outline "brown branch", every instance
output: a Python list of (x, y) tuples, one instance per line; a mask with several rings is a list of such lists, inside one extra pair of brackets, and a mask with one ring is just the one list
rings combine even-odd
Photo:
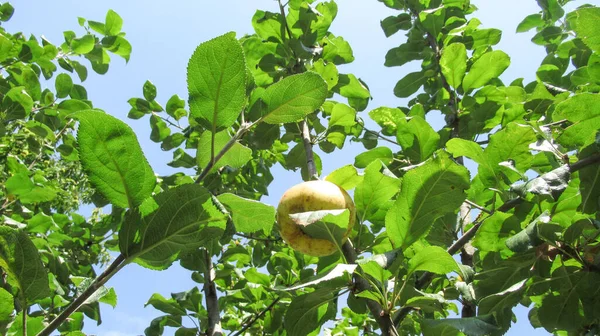
[(221, 319), (216, 286), (214, 280), (216, 276), (214, 266), (209, 251), (205, 249), (205, 261), (207, 269), (204, 276), (205, 278), (204, 288), (207, 312), (208, 312), (208, 324), (206, 334), (208, 336), (219, 336), (223, 335), (221, 324)]
[(302, 121), (300, 124), (302, 138), (306, 155), (306, 160), (308, 172), (310, 179), (318, 178), (316, 166), (314, 156), (312, 145), (313, 146), (308, 125), (306, 121)]
[(82, 293), (64, 310), (36, 336), (48, 336), (55, 330), (74, 312), (82, 305), (84, 304), (86, 300), (100, 288), (122, 267), (126, 264), (124, 255), (120, 254), (106, 270), (96, 278), (94, 280), (84, 292)]
[(280, 301), (281, 297), (277, 297), (271, 304), (264, 309), (258, 314), (253, 317), (249, 322), (244, 325), (244, 327), (235, 333), (233, 334), (228, 335), (230, 336), (238, 336), (240, 335), (249, 328), (267, 312), (272, 308)]

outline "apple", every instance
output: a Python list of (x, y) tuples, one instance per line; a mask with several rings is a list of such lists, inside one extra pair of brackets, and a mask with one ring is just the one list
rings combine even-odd
[(351, 232), (355, 221), (356, 212), (354, 203), (351, 198), (345, 190), (331, 182), (318, 180), (319, 181), (310, 181), (301, 183), (290, 188), (284, 193), (277, 207), (277, 220), (281, 237), (295, 250), (308, 255), (320, 257), (330, 255), (334, 253), (338, 250), (335, 242), (329, 240), (314, 238), (305, 233), (298, 224), (293, 221), (289, 215), (305, 212), (324, 210), (337, 210), (349, 209), (349, 220), (345, 234), (341, 243), (344, 243)]

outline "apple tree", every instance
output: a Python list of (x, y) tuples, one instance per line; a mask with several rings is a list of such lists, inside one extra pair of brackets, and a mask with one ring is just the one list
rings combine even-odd
[[(516, 31), (537, 31), (531, 41), (547, 51), (531, 83), (518, 78), (505, 82), (499, 78), (510, 65), (510, 56), (495, 47), (503, 35), (499, 29), (481, 28), (470, 0), (378, 0), (398, 13), (380, 21), (384, 35), (406, 34), (404, 43), (389, 50), (384, 65), (393, 67), (419, 61), (422, 69), (407, 74), (391, 89), (398, 98), (409, 98), (406, 107), (369, 106), (372, 94), (358, 74), (346, 73), (343, 66), (355, 60), (349, 42), (329, 30), (339, 8), (335, 1), (291, 0), (253, 14), (253, 34), (240, 36), (228, 31), (200, 44), (190, 57), (187, 69), (188, 99), (175, 93), (165, 102), (156, 101), (158, 88), (149, 81), (140, 84), (142, 97), (129, 99), (129, 119), (149, 119), (151, 140), (174, 157), (168, 165), (181, 171), (168, 176), (157, 176), (142, 151), (134, 131), (120, 119), (94, 107), (81, 83), (88, 77), (88, 66), (99, 75), (108, 71), (111, 53), (128, 60), (132, 49), (122, 30), (122, 17), (109, 9), (104, 22), (79, 20), (86, 33), (64, 32), (65, 42), (57, 47), (44, 39), (9, 33), (0, 28), (1, 118), (0, 330), (10, 335), (83, 335), (83, 315), (100, 322), (100, 303), (115, 305), (117, 293), (108, 286), (111, 277), (132, 262), (153, 270), (165, 270), (178, 263), (199, 286), (166, 297), (155, 292), (145, 303), (164, 313), (149, 322), (145, 335), (161, 335), (167, 330), (179, 335), (361, 335), (503, 335), (515, 321), (514, 307), (529, 307), (529, 324), (559, 335), (600, 334), (600, 224), (598, 214), (600, 199), (600, 8), (583, 4), (567, 14), (564, 0), (539, 0), (540, 12), (525, 16)], [(315, 187), (278, 210), (259, 201), (277, 179), (270, 171), (277, 165), (299, 173), (305, 181), (325, 180), (338, 186), (351, 200), (332, 208), (313, 201), (309, 192), (326, 197), (325, 187)], [(362, 148), (353, 163), (321, 177), (322, 161), (351, 143)], [(433, 112), (441, 113), (445, 126), (436, 132), (428, 121)], [(94, 204), (97, 208), (89, 219), (78, 214), (79, 204)], [(8, 3), (0, 4), (0, 21), (10, 20), (14, 8)], [(293, 250), (294, 235), (302, 236), (306, 245)], [(314, 246), (324, 240), (333, 247), (325, 253)], [(283, 234), (283, 221), (295, 234)], [(92, 266), (106, 266), (98, 275)]]

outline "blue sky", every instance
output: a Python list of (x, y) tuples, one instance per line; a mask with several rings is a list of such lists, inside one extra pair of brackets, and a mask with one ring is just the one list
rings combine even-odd
[[(239, 36), (252, 33), (251, 18), (256, 9), (277, 11), (277, 4), (274, 0), (186, 1), (168, 1), (115, 0), (93, 1), (59, 0), (14, 0), (15, 14), (5, 27), (12, 32), (21, 31), (27, 34), (43, 35), (55, 44), (63, 43), (62, 31), (69, 30), (83, 33), (77, 22), (77, 16), (102, 22), (108, 9), (114, 9), (124, 20), (123, 28), (134, 49), (129, 64), (115, 56), (107, 74), (102, 77), (92, 72), (84, 84), (94, 105), (125, 121), (135, 129), (143, 149), (156, 173), (163, 175), (176, 172), (165, 164), (172, 159), (171, 152), (161, 152), (159, 145), (149, 141), (150, 130), (148, 118), (133, 121), (127, 118), (129, 98), (142, 96), (142, 85), (147, 80), (152, 81), (158, 88), (158, 101), (164, 105), (172, 94), (187, 98), (185, 69), (189, 58), (198, 44), (229, 31), (235, 31)], [(400, 33), (389, 38), (385, 37), (379, 25), (381, 20), (396, 13), (375, 0), (338, 0), (339, 13), (331, 29), (334, 34), (342, 36), (351, 44), (356, 59), (354, 63), (340, 67), (340, 72), (355, 74), (369, 85), (373, 99), (362, 116), (366, 120), (368, 111), (379, 106), (406, 106), (406, 100), (396, 98), (393, 94), (394, 84), (406, 74), (420, 68), (417, 62), (401, 67), (385, 68), (383, 64), (386, 51), (403, 43), (405, 37)], [(102, 311), (104, 323), (98, 327), (88, 319), (84, 329), (85, 333), (110, 336), (141, 335), (152, 319), (160, 315), (158, 311), (143, 305), (155, 291), (167, 297), (173, 292), (188, 290), (197, 284), (190, 279), (190, 272), (175, 265), (166, 271), (150, 271), (136, 265), (128, 265), (109, 281), (108, 286), (114, 286), (118, 296), (118, 305), (114, 310), (104, 304)], [(516, 26), (525, 16), (539, 11), (535, 0), (471, 0), (480, 10), (474, 13), (486, 28), (500, 28), (503, 32), (502, 42), (495, 48), (505, 50), (511, 57), (511, 65), (501, 78), (508, 82), (523, 76), (527, 82), (534, 79), (535, 71), (545, 55), (543, 48), (532, 44), (530, 40), (533, 34), (514, 34)], [(283, 191), (300, 181), (299, 173), (288, 172), (278, 167), (274, 171), (275, 180), (269, 188), (270, 196), (262, 199), (275, 206)], [(323, 158), (323, 176), (343, 165), (353, 163), (355, 157), (363, 148), (359, 145), (348, 145), (342, 150)], [(545, 331), (532, 329), (527, 318), (527, 308), (517, 308), (518, 324), (510, 330), (509, 335), (547, 335)], [(429, 118), (436, 129), (441, 128), (443, 120), (433, 113)], [(167, 329), (165, 335), (171, 335), (175, 329)]]

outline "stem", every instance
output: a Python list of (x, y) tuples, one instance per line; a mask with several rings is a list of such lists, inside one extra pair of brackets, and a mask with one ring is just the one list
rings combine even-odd
[(84, 304), (86, 300), (100, 288), (119, 270), (126, 265), (126, 259), (124, 255), (120, 254), (106, 270), (96, 278), (94, 280), (86, 290), (82, 293), (64, 310), (36, 336), (48, 336), (55, 330), (74, 312), (82, 305)]
[(249, 322), (244, 325), (242, 329), (233, 334), (228, 335), (230, 336), (238, 336), (240, 335), (248, 329), (258, 320), (263, 316), (280, 301), (281, 297), (279, 296), (268, 306), (264, 309), (258, 314), (253, 317)]
[(250, 235), (242, 234), (243, 233), (236, 232), (235, 235), (248, 239), (253, 240), (271, 242), (280, 242), (283, 240), (281, 239), (273, 238), (265, 237), (267, 238), (258, 237), (254, 237)]
[(300, 126), (302, 135), (303, 142), (305, 150), (308, 172), (311, 179), (315, 179), (318, 178), (316, 166), (314, 159), (314, 155), (312, 146), (312, 142), (310, 136), (310, 131), (308, 125), (306, 121), (302, 121)]
[[(373, 300), (367, 299), (366, 304), (374, 318), (379, 325), (381, 331), (381, 335), (386, 336), (395, 336), (399, 335), (395, 327), (389, 314), (385, 312), (380, 304)], [(355, 264), (357, 257), (356, 252), (350, 240), (347, 240), (345, 244), (342, 247), (343, 252), (346, 259), (349, 264)], [(369, 290), (371, 287), (367, 280), (357, 273), (352, 276), (353, 278), (356, 290), (360, 291)]]
[(393, 144), (400, 146), (401, 145), (397, 142), (382, 135), (378, 132), (368, 129), (367, 128), (363, 126), (363, 128), (365, 131), (366, 132), (374, 135), (378, 137), (378, 138)]
[(208, 315), (208, 325), (206, 335), (209, 336), (222, 336), (221, 319), (216, 288), (214, 280), (216, 276), (210, 253), (205, 248), (205, 261), (207, 268), (205, 279), (204, 289), (206, 297), (206, 304)]
[(484, 212), (488, 214), (492, 214), (492, 211), (489, 210), (484, 207), (477, 204), (467, 199), (467, 200), (463, 201), (470, 206), (480, 210), (480, 211)]
[(23, 313), (22, 319), (23, 327), (23, 336), (27, 336), (27, 313), (28, 315), (27, 309), (28, 311), (27, 307), (23, 307), (22, 313)]
[[(209, 173), (214, 166), (239, 139), (255, 124), (253, 123), (245, 123), (247, 124), (242, 124), (236, 133), (226, 144), (219, 152), (216, 156), (211, 155), (211, 160), (207, 165), (202, 171), (194, 183), (200, 183)], [(210, 150), (214, 152), (214, 147)]]

